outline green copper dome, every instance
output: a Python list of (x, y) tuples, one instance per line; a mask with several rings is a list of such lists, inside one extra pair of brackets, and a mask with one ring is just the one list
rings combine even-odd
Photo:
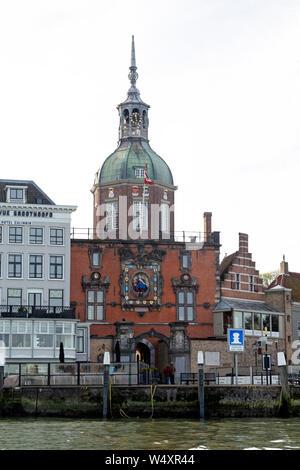
[(96, 175), (95, 185), (108, 182), (114, 182), (120, 180), (132, 180), (136, 179), (142, 182), (144, 177), (143, 172), (147, 163), (147, 176), (154, 181), (173, 186), (173, 179), (171, 171), (165, 161), (151, 149), (148, 139), (148, 109), (151, 107), (142, 101), (139, 91), (136, 87), (136, 81), (138, 77), (136, 64), (135, 53), (134, 37), (132, 37), (131, 59), (130, 72), (128, 76), (131, 86), (128, 92), (126, 100), (117, 106), (120, 118), (119, 131), (119, 146), (104, 162), (101, 168)]
[(172, 174), (168, 166), (162, 158), (153, 151), (147, 141), (140, 139), (136, 140), (125, 140), (121, 141), (119, 146), (104, 162), (100, 171), (97, 176), (97, 183), (112, 182), (117, 180), (132, 179), (143, 180), (142, 176), (137, 174), (136, 169), (144, 169), (147, 162), (147, 175), (154, 181), (173, 185), (173, 179)]

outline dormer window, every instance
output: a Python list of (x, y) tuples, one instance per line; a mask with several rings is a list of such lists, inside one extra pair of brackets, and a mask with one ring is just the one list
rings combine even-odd
[(25, 187), (21, 187), (11, 186), (12, 187), (7, 186), (7, 202), (14, 203), (25, 203), (25, 192), (26, 188)]
[(145, 176), (145, 168), (143, 167), (135, 167), (135, 177), (138, 178), (144, 178)]

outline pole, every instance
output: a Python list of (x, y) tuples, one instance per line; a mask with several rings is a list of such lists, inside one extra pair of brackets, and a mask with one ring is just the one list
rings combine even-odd
[(4, 379), (4, 366), (0, 366), (0, 392), (2, 392)]
[[(266, 376), (266, 385), (268, 385), (268, 367), (269, 363), (268, 365), (267, 349), (267, 340), (265, 342), (265, 360)], [(267, 339), (267, 328), (267, 327), (265, 327), (265, 335)]]
[(107, 418), (107, 409), (108, 395), (108, 391), (109, 373), (109, 365), (105, 364), (104, 367), (104, 378), (103, 397), (103, 419), (106, 420)]
[(132, 340), (133, 339), (129, 338), (129, 386), (131, 386), (131, 358), (132, 344)]
[(238, 384), (238, 355), (235, 351), (234, 355), (235, 353), (235, 363), (236, 379), (236, 387)]
[(199, 370), (198, 379), (198, 395), (200, 411), (200, 420), (204, 420), (204, 394), (203, 375), (203, 366), (202, 364), (198, 364), (198, 372)]

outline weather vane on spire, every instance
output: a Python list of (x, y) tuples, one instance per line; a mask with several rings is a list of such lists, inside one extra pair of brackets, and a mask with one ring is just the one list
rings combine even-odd
[(136, 64), (135, 53), (135, 49), (134, 36), (132, 36), (131, 58), (131, 66), (129, 67), (130, 71), (128, 77), (131, 83), (132, 87), (135, 87), (138, 76)]

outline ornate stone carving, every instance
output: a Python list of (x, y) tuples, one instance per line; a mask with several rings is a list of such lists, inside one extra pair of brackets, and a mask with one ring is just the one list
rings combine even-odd
[(191, 277), (188, 273), (184, 273), (180, 276), (180, 280), (176, 277), (172, 278), (172, 286), (175, 293), (178, 289), (185, 287), (192, 289), (195, 289), (196, 293), (198, 290), (199, 286), (195, 277)]
[(110, 277), (106, 275), (102, 281), (101, 276), (98, 278), (96, 278), (91, 275), (91, 279), (90, 277), (89, 279), (87, 275), (83, 275), (82, 278), (82, 287), (84, 291), (88, 289), (95, 288), (93, 289), (100, 288), (105, 288), (107, 292), (110, 285)]

